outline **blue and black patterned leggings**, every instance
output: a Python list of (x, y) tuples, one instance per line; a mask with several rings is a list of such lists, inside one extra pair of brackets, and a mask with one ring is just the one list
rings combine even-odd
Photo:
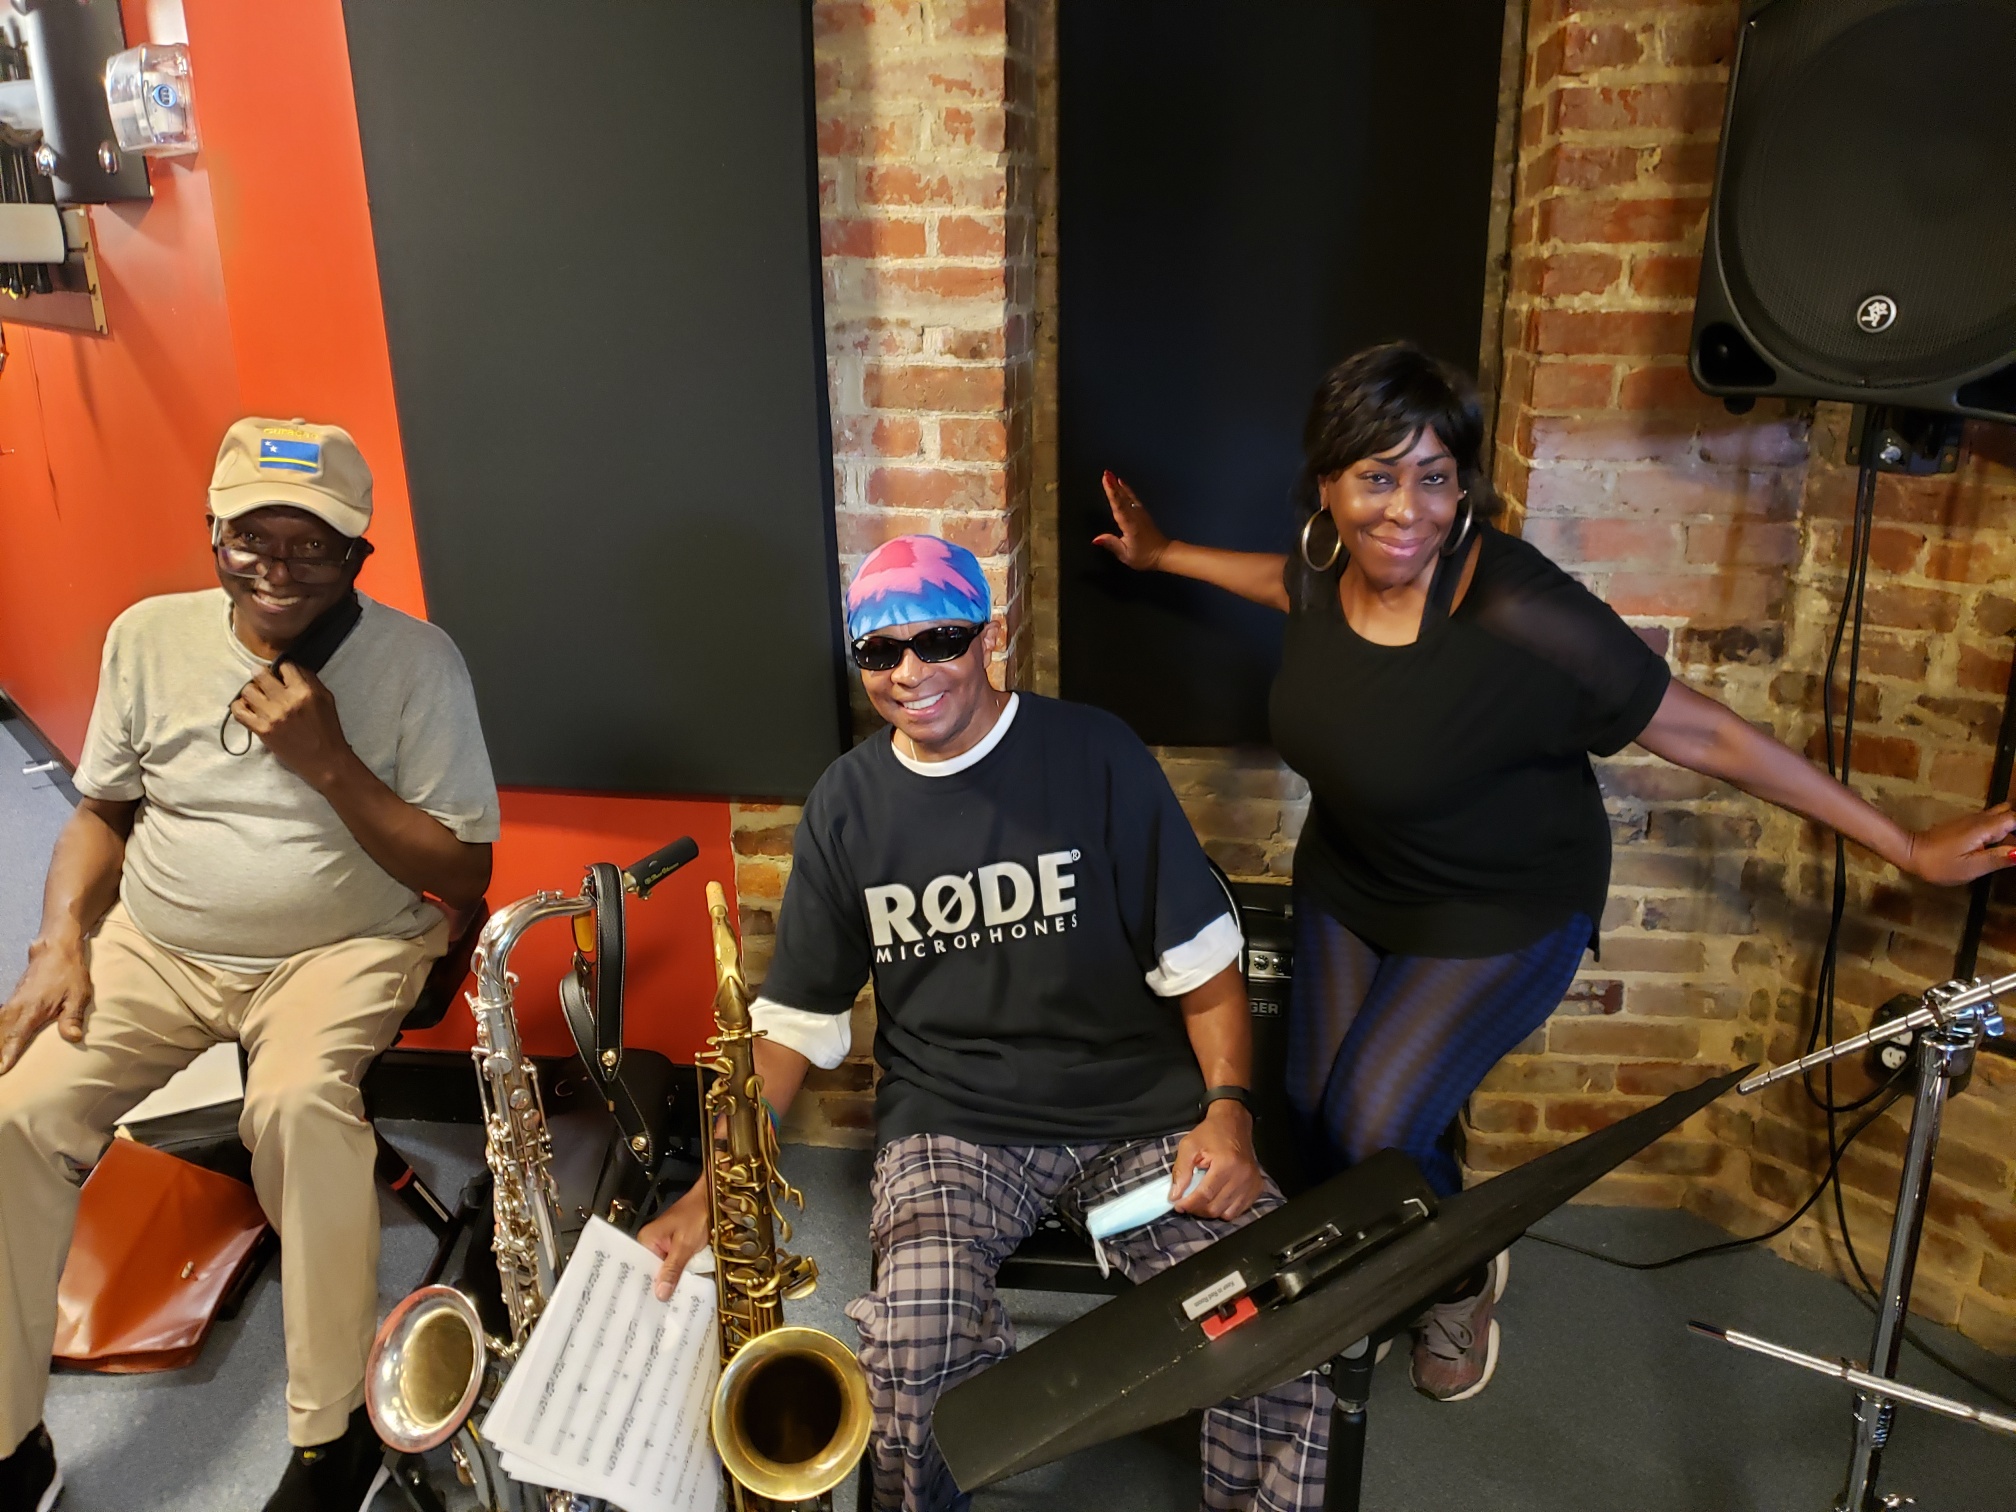
[(1470, 959), (1404, 955), (1377, 950), (1355, 935), (1303, 889), (1296, 889), (1295, 949), (1288, 1042), (1287, 1093), (1309, 1177), (1320, 1180), (1391, 1147), (1416, 1160), (1439, 1195), (1450, 1195), (1462, 1188), (1457, 1162), (1437, 1143), (1461, 1107), (1495, 1064), (1539, 1027), (1558, 1006), (1592, 937), (1591, 922), (1581, 913), (1541, 939), (1513, 953)]

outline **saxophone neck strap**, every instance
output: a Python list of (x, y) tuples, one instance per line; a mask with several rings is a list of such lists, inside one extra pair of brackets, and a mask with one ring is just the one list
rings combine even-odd
[(589, 867), (583, 891), (594, 903), (595, 952), (592, 960), (577, 950), (571, 970), (562, 979), (559, 989), (563, 1012), (580, 1059), (619, 1126), (625, 1148), (648, 1167), (655, 1157), (655, 1141), (639, 1100), (623, 1077), (624, 891), (622, 872), (612, 863), (595, 863)]

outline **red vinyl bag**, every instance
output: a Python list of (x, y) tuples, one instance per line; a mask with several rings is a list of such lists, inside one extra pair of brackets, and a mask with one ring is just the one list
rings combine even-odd
[(76, 1228), (60, 1286), (54, 1355), (56, 1364), (118, 1374), (176, 1369), (194, 1362), (219, 1307), (258, 1248), (267, 1227), (265, 1215), (249, 1185), (126, 1138), (115, 1138), (83, 1186)]

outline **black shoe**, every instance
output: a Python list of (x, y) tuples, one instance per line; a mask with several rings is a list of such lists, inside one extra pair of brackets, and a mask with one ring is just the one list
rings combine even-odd
[(385, 1451), (370, 1423), (365, 1408), (359, 1407), (352, 1414), (344, 1435), (337, 1440), (306, 1448), (297, 1447), (277, 1488), (265, 1505), (265, 1512), (360, 1512), (382, 1465)]
[(47, 1512), (54, 1507), (62, 1491), (62, 1477), (53, 1452), (53, 1445), (45, 1426), (38, 1424), (8, 1457), (0, 1460), (0, 1507), (10, 1512)]

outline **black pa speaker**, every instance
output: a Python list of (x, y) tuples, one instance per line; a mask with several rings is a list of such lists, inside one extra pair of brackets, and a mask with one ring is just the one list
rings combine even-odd
[(1691, 375), (1705, 392), (1727, 396), (1792, 396), (1890, 405), (2016, 422), (2016, 0), (1751, 0), (1745, 7), (1731, 79), (1690, 349)]

